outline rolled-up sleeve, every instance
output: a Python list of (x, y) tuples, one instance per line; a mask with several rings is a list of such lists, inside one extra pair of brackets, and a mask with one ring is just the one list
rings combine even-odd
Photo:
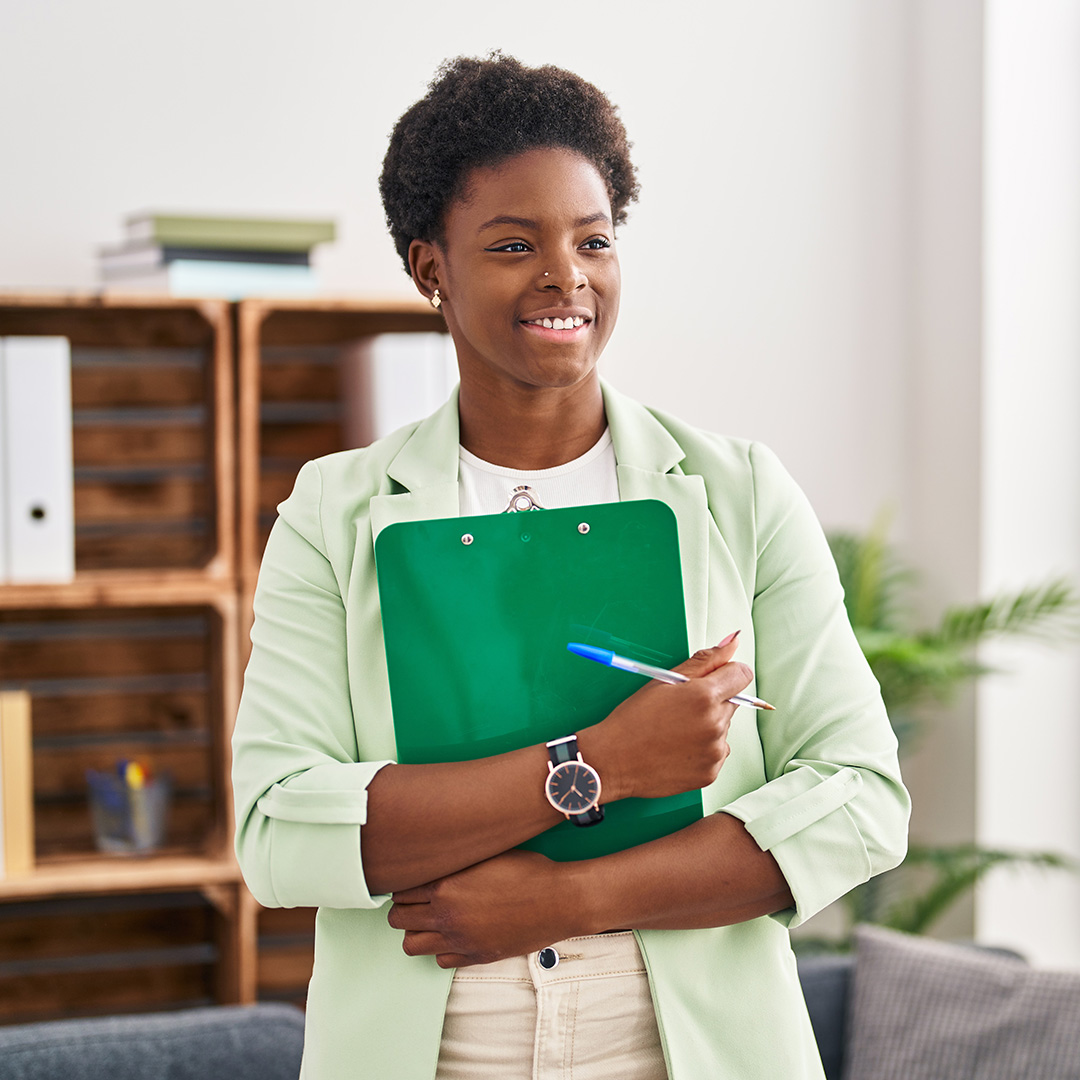
[(321, 482), (317, 464), (311, 462), (301, 470), (291, 497), (283, 504), (266, 547), (255, 596), (251, 652), (233, 738), (233, 783), (236, 812), (236, 851), (246, 882), (257, 900), (265, 906), (377, 907), (388, 899), (369, 893), (362, 866), (360, 832), (367, 819), (367, 784), (390, 760), (360, 761), (349, 688), (345, 607), (326, 552), (319, 517)]
[(722, 808), (742, 821), (759, 846), (775, 856), (795, 899), (795, 907), (775, 916), (792, 928), (872, 876), (898, 865), (905, 855), (910, 802), (900, 777), (896, 742), (877, 685), (851, 629), (836, 568), (820, 526), (805, 497), (771, 452), (757, 444), (751, 448), (757, 545), (757, 570), (753, 606), (757, 692), (776, 706), (776, 711), (757, 714), (768, 782)]

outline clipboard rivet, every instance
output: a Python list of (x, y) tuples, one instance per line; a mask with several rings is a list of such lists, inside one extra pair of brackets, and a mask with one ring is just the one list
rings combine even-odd
[(584, 522), (578, 525), (578, 529), (579, 533), (583, 534), (587, 534), (590, 530), (590, 525)]
[(472, 534), (466, 533), (461, 538), (462, 544), (467, 546), (472, 544), (474, 542), (474, 538)]

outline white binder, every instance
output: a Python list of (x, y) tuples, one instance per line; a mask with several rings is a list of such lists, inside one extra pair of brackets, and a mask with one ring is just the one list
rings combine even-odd
[(70, 345), (64, 337), (8, 337), (4, 340), (0, 432), (6, 508), (6, 573), (0, 573), (10, 583), (63, 582), (74, 577), (74, 528)]
[(381, 333), (358, 341), (344, 350), (341, 357), (343, 397), (346, 404), (343, 435), (347, 446), (362, 446), (407, 424), (425, 418), (445, 402), (458, 379), (456, 355), (449, 335), (436, 332)]

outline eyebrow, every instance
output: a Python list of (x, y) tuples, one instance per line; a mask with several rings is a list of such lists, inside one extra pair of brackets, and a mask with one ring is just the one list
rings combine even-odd
[[(491, 227), (498, 225), (511, 225), (532, 230), (538, 230), (540, 226), (535, 220), (509, 215), (499, 215), (481, 224), (477, 232), (482, 232)], [(601, 212), (580, 218), (574, 222), (574, 227), (582, 227), (599, 222), (611, 224), (610, 218)]]

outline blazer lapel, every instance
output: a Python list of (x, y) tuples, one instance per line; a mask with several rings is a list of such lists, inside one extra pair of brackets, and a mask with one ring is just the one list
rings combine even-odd
[[(702, 477), (683, 474), (679, 466), (685, 455), (675, 438), (646, 408), (602, 382), (606, 413), (616, 455), (619, 493), (622, 500), (657, 499), (671, 506), (677, 520), (690, 652), (707, 644), (705, 639), (708, 604), (709, 514), (707, 495)], [(459, 514), (458, 465), (459, 424), (457, 390), (435, 414), (420, 423), (389, 465), (386, 473), (403, 491), (375, 496), (370, 500), (370, 516), (373, 541), (384, 527), (395, 522), (454, 517)]]
[(677, 519), (689, 647), (691, 652), (706, 645), (708, 598), (709, 530), (710, 515), (706, 490), (702, 476), (683, 474), (679, 466), (685, 455), (675, 438), (646, 408), (603, 384), (605, 407), (616, 457), (619, 492), (621, 500), (656, 499), (670, 505)]
[(396, 522), (455, 517), (459, 514), (458, 469), (459, 424), (458, 419), (458, 396), (456, 388), (446, 403), (430, 417), (420, 423), (387, 468), (388, 477), (404, 490), (397, 493), (374, 496), (370, 501), (369, 508), (373, 541), (385, 526)]

